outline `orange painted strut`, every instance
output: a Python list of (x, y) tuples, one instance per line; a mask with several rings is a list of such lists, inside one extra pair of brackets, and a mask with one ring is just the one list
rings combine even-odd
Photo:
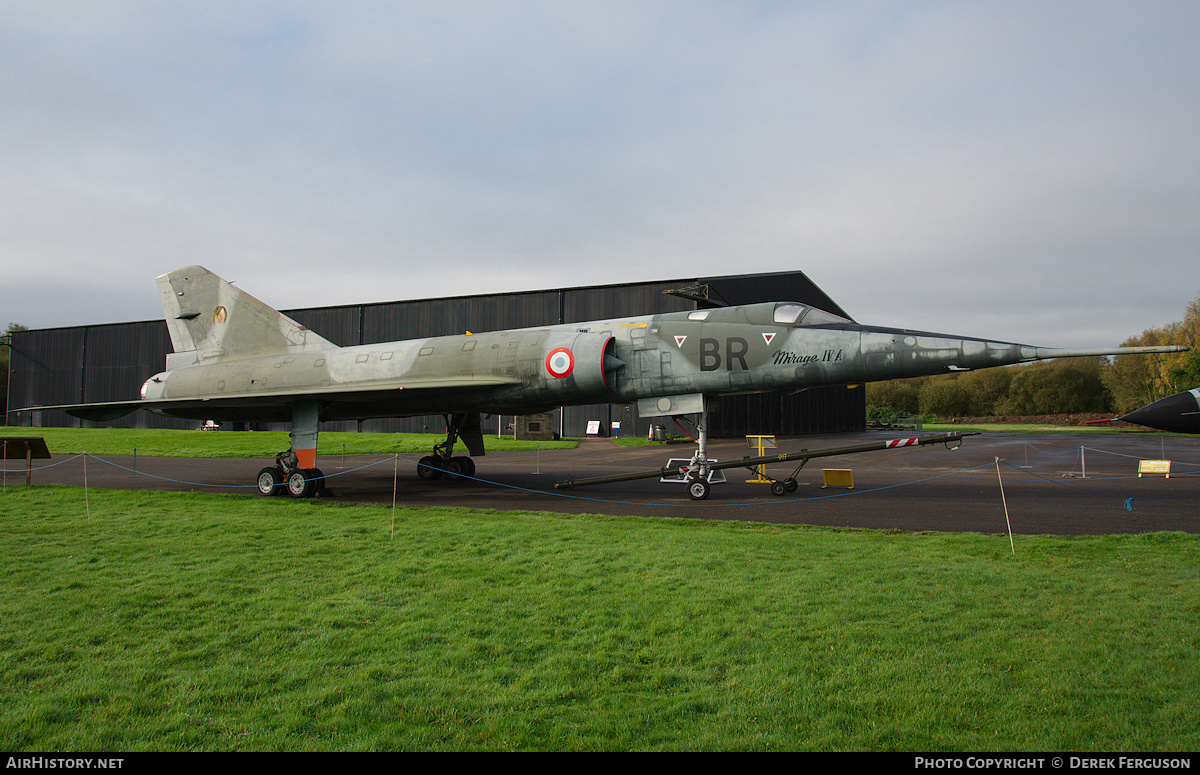
[(296, 449), (295, 453), (297, 457), (298, 465), (299, 469), (312, 469), (316, 467), (315, 463), (316, 459), (316, 448), (310, 449)]

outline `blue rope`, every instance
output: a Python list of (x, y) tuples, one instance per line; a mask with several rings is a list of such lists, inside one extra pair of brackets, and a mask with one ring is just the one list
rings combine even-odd
[[(627, 501), (576, 495), (553, 491), (533, 489), (461, 474), (456, 478), (527, 493), (581, 501), (629, 506), (716, 507), (746, 506), (788, 503), (802, 503), (876, 493), (982, 470), (995, 464), (985, 463), (980, 465), (902, 483), (863, 490), (808, 497), (735, 502), (722, 501), (709, 503), (695, 502), (684, 503)], [(45, 470), (86, 456), (115, 468), (157, 480), (181, 485), (227, 489), (256, 489), (257, 485), (229, 485), (194, 482), (166, 477), (139, 471), (88, 453), (81, 453), (58, 462), (32, 470)], [(1081, 492), (1113, 499), (1122, 499), (1125, 510), (1132, 511), (1134, 498), (1100, 492), (1076, 486), (1060, 480), (1048, 478), (1013, 465), (1005, 460), (1000, 460), (1007, 467), (1050, 484), (1054, 484)], [(316, 478), (329, 480), (344, 475), (383, 465), (391, 461), (400, 461), (423, 467), (420, 462), (396, 454), (355, 468)], [(1200, 495), (1200, 490), (1176, 495), (1142, 497), (1143, 500), (1167, 500)], [(1136, 477), (1110, 477), (1103, 480), (1131, 479)], [(18, 474), (24, 471), (9, 471), (4, 472)]]
[[(718, 507), (760, 505), (814, 501), (868, 494), (930, 481), (984, 468), (993, 464), (986, 463), (976, 467), (929, 477), (910, 482), (864, 490), (804, 498), (780, 499), (776, 498), (761, 501), (705, 503), (673, 503), (624, 501), (566, 494), (559, 492), (535, 489), (459, 474), (458, 478), (518, 491), (567, 499), (620, 505), (693, 507), (700, 506)], [(136, 471), (125, 466), (85, 453), (89, 457), (116, 468), (163, 481), (190, 486), (235, 489), (257, 488), (257, 485), (226, 485), (191, 482)], [(319, 478), (327, 479), (377, 466), (393, 460), (397, 460), (421, 466), (419, 462), (410, 460), (399, 455), (394, 455), (379, 461)]]
[[(1054, 484), (1088, 494), (1101, 496), (1114, 499), (1124, 499), (1124, 506), (1127, 511), (1132, 511), (1135, 498), (1106, 493), (1075, 486), (1059, 480), (1047, 478), (1029, 471), (1023, 470), (1001, 459), (1006, 466), (1047, 483)], [(1167, 500), (1200, 495), (1200, 491), (1164, 496), (1141, 496), (1140, 500)], [(1110, 481), (1132, 479), (1137, 477), (1111, 477), (1103, 480)]]

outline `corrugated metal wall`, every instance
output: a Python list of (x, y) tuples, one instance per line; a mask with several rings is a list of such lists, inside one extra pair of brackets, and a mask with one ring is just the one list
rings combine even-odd
[[(8, 402), (10, 406), (18, 407), (33, 404), (55, 404), (79, 402), (83, 400), (83, 357), (85, 352), (86, 328), (65, 328), (21, 331), (14, 333), (11, 338)], [(44, 413), (48, 425), (57, 426), (75, 423), (61, 413)], [(9, 424), (13, 424), (14, 417), (9, 415)]]
[[(714, 297), (735, 305), (776, 300), (798, 300), (842, 315), (846, 313), (799, 271), (598, 286), (554, 290), (290, 310), (288, 315), (337, 345), (345, 346), (460, 333), (488, 331), (694, 309), (699, 304), (663, 291), (706, 284)], [(15, 332), (12, 337), (9, 407), (136, 399), (143, 381), (162, 369), (171, 343), (163, 320)], [(865, 390), (840, 387), (809, 390), (792, 396), (756, 395), (725, 397), (710, 419), (713, 436), (735, 436), (750, 433), (801, 434), (862, 430), (865, 424)], [(621, 436), (645, 436), (662, 418), (642, 420), (633, 406), (602, 405), (568, 407), (555, 414), (555, 427), (568, 436), (583, 436), (588, 421), (599, 421), (606, 434), (613, 421), (621, 422)], [(324, 430), (401, 431), (444, 431), (441, 417), (417, 417), (322, 424)], [(142, 411), (105, 425), (112, 427), (191, 428), (196, 422), (163, 417)], [(8, 413), (8, 424), (55, 426), (92, 425), (58, 412)], [(499, 433), (512, 417), (484, 419), (484, 435)]]
[[(85, 403), (136, 399), (144, 380), (163, 369), (165, 356), (171, 349), (168, 329), (163, 321), (151, 321), (67, 328), (30, 330), (13, 337), (10, 361), (9, 407), (18, 407), (39, 404)], [(196, 422), (137, 412), (103, 426), (139, 428), (193, 428)], [(8, 424), (29, 425), (33, 422), (44, 427), (79, 427), (96, 424), (83, 422), (62, 412), (42, 412), (31, 418), (28, 413), (8, 413)]]

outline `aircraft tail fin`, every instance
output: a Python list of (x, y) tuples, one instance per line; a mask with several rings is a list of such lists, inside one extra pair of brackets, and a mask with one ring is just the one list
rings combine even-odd
[(176, 353), (194, 353), (198, 363), (308, 349), (330, 349), (336, 346), (293, 320), (232, 285), (203, 267), (191, 266), (173, 271), (156, 279), (173, 347)]

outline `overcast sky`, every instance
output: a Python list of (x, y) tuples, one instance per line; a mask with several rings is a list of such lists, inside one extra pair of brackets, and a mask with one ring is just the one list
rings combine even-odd
[(724, 274), (802, 270), (858, 321), (1053, 346), (1105, 346), (1183, 317), (1185, 304), (1200, 295), (1200, 15), (1198, 2), (913, 2), (654, 2), (301, 2), (71, 2), (2, 0), (0, 9), (0, 320), (37, 328), (160, 318), (154, 276), (199, 263), (279, 309)]

